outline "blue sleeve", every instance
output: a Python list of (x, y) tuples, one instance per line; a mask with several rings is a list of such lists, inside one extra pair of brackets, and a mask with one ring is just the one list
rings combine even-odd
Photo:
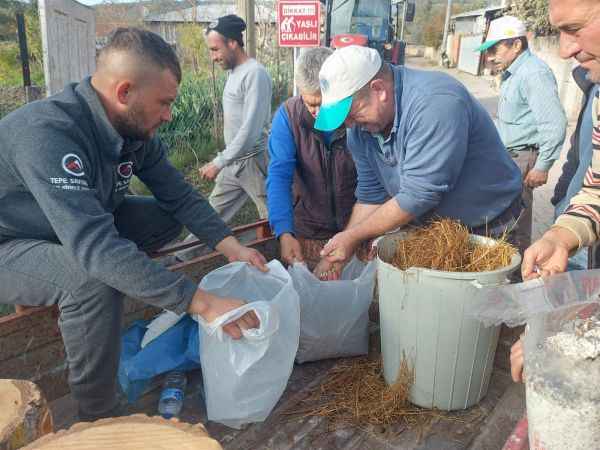
[(267, 192), (267, 203), (270, 225), (277, 237), (286, 232), (294, 233), (292, 190), (293, 177), (296, 165), (296, 148), (293, 133), (290, 127), (288, 116), (285, 107), (281, 105), (274, 116), (268, 145), (269, 153), (269, 166), (266, 184)]
[(382, 204), (390, 198), (384, 186), (380, 182), (377, 174), (368, 158), (367, 151), (368, 147), (362, 140), (358, 126), (347, 131), (347, 145), (352, 155), (357, 172), (357, 185), (355, 193), (358, 203), (369, 204)]
[(405, 140), (405, 156), (400, 179), (400, 188), (395, 198), (401, 208), (417, 217), (421, 216), (438, 205), (441, 201), (443, 194), (453, 189), (461, 173), (463, 164), (467, 154), (470, 123), (468, 106), (459, 96), (444, 94), (429, 96), (412, 108), (412, 117), (408, 122)]
[(548, 171), (559, 157), (566, 135), (567, 121), (565, 113), (560, 100), (556, 81), (552, 72), (549, 70), (530, 73), (527, 77), (522, 89), (533, 114), (537, 126), (538, 136), (539, 153), (534, 168), (541, 171)]

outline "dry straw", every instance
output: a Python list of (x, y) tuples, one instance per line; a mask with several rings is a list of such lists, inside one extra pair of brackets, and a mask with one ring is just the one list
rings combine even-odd
[(328, 417), (335, 423), (343, 422), (364, 425), (388, 425), (400, 422), (408, 424), (416, 424), (418, 416), (426, 412), (412, 405), (408, 401), (409, 390), (414, 380), (414, 373), (408, 366), (406, 359), (402, 361), (397, 381), (389, 387), (383, 377), (381, 360), (370, 360), (365, 357), (352, 359), (343, 360), (330, 370), (325, 381), (303, 402), (308, 407), (290, 412), (295, 415)]
[(348, 425), (360, 427), (374, 427), (375, 431), (395, 424), (394, 429), (400, 432), (410, 429), (415, 431), (419, 439), (434, 420), (438, 419), (459, 422), (474, 422), (481, 416), (480, 411), (472, 411), (465, 415), (454, 415), (436, 410), (417, 407), (409, 402), (409, 392), (414, 380), (414, 370), (410, 368), (406, 359), (402, 359), (397, 379), (393, 385), (387, 385), (384, 378), (381, 359), (373, 360), (364, 357), (342, 360), (332, 368), (321, 385), (302, 401), (302, 405), (285, 413), (294, 417), (321, 417), (329, 419), (329, 427), (335, 429)]
[(393, 266), (403, 270), (413, 267), (424, 268), (452, 272), (481, 272), (495, 270), (509, 265), (512, 257), (516, 251), (515, 247), (508, 243), (505, 236), (495, 240), (495, 245), (478, 244), (471, 241), (469, 230), (463, 225), (458, 222), (448, 219), (442, 219), (433, 222), (429, 225), (415, 230), (405, 239), (398, 242), (396, 253), (392, 261)]

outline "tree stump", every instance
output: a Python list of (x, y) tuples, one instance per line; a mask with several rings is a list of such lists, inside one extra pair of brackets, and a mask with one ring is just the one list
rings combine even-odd
[(46, 401), (39, 389), (33, 382), (22, 380), (0, 379), (0, 450), (12, 450), (20, 448), (53, 431), (52, 417)]
[(23, 450), (165, 450), (222, 450), (220, 444), (209, 436), (201, 424), (193, 425), (181, 422), (176, 419), (167, 420), (161, 417), (150, 417), (140, 414), (125, 417), (102, 419), (95, 422), (74, 424), (70, 429), (48, 435), (27, 446)]

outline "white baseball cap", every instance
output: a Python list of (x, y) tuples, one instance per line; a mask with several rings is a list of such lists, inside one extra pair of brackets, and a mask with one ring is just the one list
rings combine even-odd
[(491, 21), (487, 36), (485, 42), (474, 50), (480, 52), (485, 51), (502, 40), (525, 36), (527, 33), (525, 25), (521, 20), (513, 16), (504, 16)]
[(337, 129), (345, 120), (352, 106), (352, 95), (364, 86), (375, 76), (382, 66), (382, 59), (376, 50), (363, 46), (351, 45), (337, 50), (325, 60), (319, 72), (319, 76), (322, 99), (321, 106), (314, 125), (316, 129), (323, 131), (329, 131)]

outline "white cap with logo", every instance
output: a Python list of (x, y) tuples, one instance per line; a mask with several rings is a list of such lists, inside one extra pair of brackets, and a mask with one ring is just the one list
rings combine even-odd
[(319, 75), (322, 98), (322, 103), (314, 127), (319, 130), (328, 131), (337, 129), (345, 120), (351, 108), (353, 95), (364, 86), (375, 76), (382, 66), (382, 59), (376, 50), (363, 46), (351, 45), (337, 50), (325, 60), (320, 70)]
[(521, 20), (513, 16), (504, 16), (491, 21), (486, 39), (482, 45), (474, 50), (480, 52), (488, 50), (491, 47), (495, 45), (502, 40), (525, 36), (527, 35), (526, 26)]

